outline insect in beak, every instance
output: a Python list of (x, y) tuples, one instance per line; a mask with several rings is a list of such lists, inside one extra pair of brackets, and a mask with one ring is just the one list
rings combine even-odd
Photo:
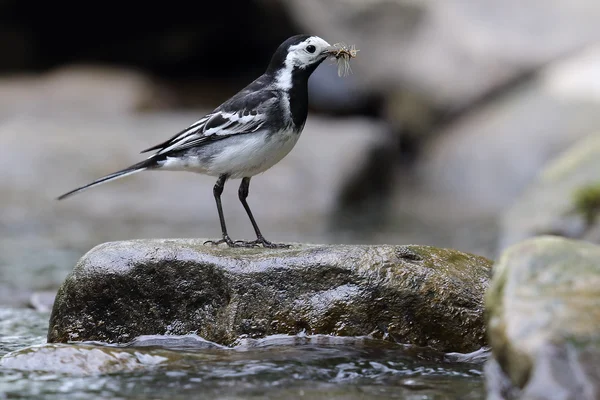
[(338, 76), (346, 76), (351, 72), (350, 63), (350, 59), (355, 58), (359, 50), (356, 49), (354, 45), (349, 47), (343, 43), (337, 43), (327, 48), (323, 51), (330, 57), (335, 58), (338, 65)]

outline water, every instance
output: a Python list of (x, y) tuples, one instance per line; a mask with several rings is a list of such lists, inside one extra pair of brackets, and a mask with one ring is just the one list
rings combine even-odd
[(80, 345), (44, 345), (49, 314), (26, 309), (0, 308), (0, 356), (28, 346), (34, 346), (31, 351), (9, 367), (0, 367), (0, 399), (163, 399), (205, 398), (218, 399), (420, 399), (481, 399), (485, 398), (482, 371), (487, 354), (483, 350), (469, 355), (447, 354), (362, 338), (340, 338), (324, 336), (290, 336), (278, 335), (258, 340), (243, 339), (230, 349), (193, 336), (172, 338), (156, 336), (144, 337), (128, 345), (111, 346), (95, 343)]

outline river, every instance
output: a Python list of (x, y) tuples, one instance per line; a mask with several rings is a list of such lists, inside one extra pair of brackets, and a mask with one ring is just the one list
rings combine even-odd
[[(488, 355), (484, 349), (468, 355), (439, 353), (430, 350), (362, 338), (342, 338), (304, 335), (292, 336), (277, 335), (261, 339), (245, 339), (229, 349), (193, 336), (173, 338), (154, 336), (141, 338), (132, 344), (119, 346), (96, 343), (83, 345), (59, 345), (63, 350), (43, 363), (40, 358), (30, 357), (18, 362), (19, 368), (0, 367), (0, 399), (168, 399), (199, 398), (224, 399), (367, 399), (382, 398), (431, 400), (454, 399), (472, 400), (484, 398), (483, 363)], [(49, 313), (23, 308), (1, 308), (0, 313), (0, 356), (24, 348), (34, 349), (45, 344)], [(89, 356), (82, 365), (76, 362), (75, 352), (63, 351), (70, 346), (74, 350), (97, 348), (115, 350), (134, 355), (136, 362), (103, 374)]]

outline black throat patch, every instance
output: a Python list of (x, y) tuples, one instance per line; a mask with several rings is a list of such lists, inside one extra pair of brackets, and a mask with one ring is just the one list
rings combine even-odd
[(295, 67), (292, 71), (292, 78), (291, 87), (288, 91), (290, 110), (293, 123), (297, 129), (301, 128), (304, 124), (307, 118), (308, 110), (308, 80), (311, 75), (322, 62), (322, 60), (304, 68)]

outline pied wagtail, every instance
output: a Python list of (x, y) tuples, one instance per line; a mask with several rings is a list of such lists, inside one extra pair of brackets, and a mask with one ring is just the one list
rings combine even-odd
[[(298, 140), (306, 122), (308, 111), (308, 79), (318, 66), (327, 58), (336, 54), (340, 50), (319, 37), (307, 35), (296, 35), (283, 42), (274, 53), (265, 73), (211, 112), (166, 141), (143, 151), (156, 151), (151, 157), (127, 168), (103, 177), (60, 196), (59, 200), (100, 184), (146, 170), (189, 171), (219, 177), (213, 190), (222, 231), (222, 240), (208, 242), (214, 244), (226, 243), (229, 247), (249, 247), (260, 245), (272, 248), (289, 246), (268, 242), (262, 234), (253, 216), (247, 201), (251, 177), (264, 172), (283, 159), (292, 149)], [(253, 241), (233, 241), (228, 235), (221, 203), (221, 196), (227, 179), (241, 179), (239, 198), (254, 228), (257, 238)]]

